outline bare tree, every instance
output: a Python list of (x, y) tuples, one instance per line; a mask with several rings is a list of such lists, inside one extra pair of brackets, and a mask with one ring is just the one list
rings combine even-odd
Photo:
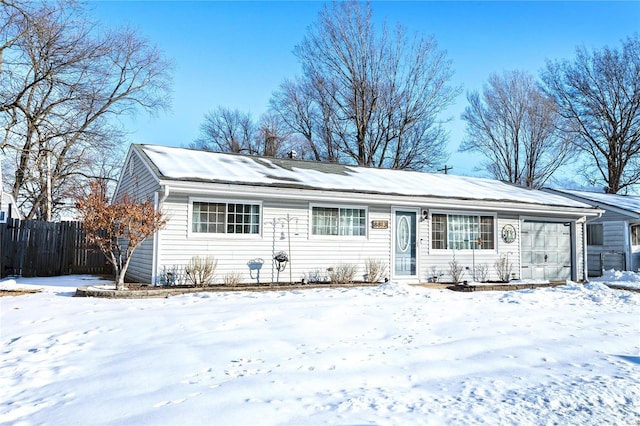
[(332, 8), (325, 7), (320, 14), (318, 21), (294, 51), (302, 65), (303, 77), (293, 81), (285, 81), (272, 99), (271, 106), (296, 133), (302, 134), (317, 160), (349, 162), (367, 166), (397, 168), (426, 168), (440, 161), (445, 151), (446, 136), (437, 117), (453, 100), (459, 91), (448, 84), (453, 72), (445, 53), (438, 50), (434, 38), (408, 37), (399, 25), (391, 32), (384, 24), (380, 29), (373, 25), (371, 5), (353, 1), (334, 3)]
[(589, 163), (587, 170), (591, 184), (601, 183), (608, 193), (616, 193), (640, 182), (640, 110), (640, 38), (637, 34), (623, 41), (621, 49), (605, 47), (601, 49), (589, 51), (583, 47), (577, 49), (576, 56), (573, 60), (549, 61), (542, 75), (546, 92), (554, 97), (565, 120), (564, 131), (575, 136), (575, 148), (587, 156)]
[(241, 153), (252, 155), (272, 157), (283, 157), (289, 148), (288, 141), (289, 133), (279, 116), (272, 114), (264, 114), (258, 123), (254, 122), (250, 114), (226, 108), (219, 106), (216, 110), (206, 114), (204, 122), (201, 126), (202, 136), (189, 146), (195, 148), (220, 152)]
[(270, 157), (284, 157), (291, 149), (289, 138), (290, 133), (281, 119), (277, 114), (267, 113), (261, 117), (256, 134), (255, 134), (253, 150), (258, 155)]
[(467, 122), (466, 137), (460, 147), (460, 151), (470, 151), (479, 153), (487, 158), (486, 165), (487, 169), (495, 178), (534, 188), (540, 188), (564, 162), (569, 151), (569, 141), (566, 134), (558, 130), (558, 124), (561, 117), (557, 112), (555, 102), (538, 88), (532, 75), (517, 71), (512, 71), (501, 74), (492, 74), (482, 93), (472, 92), (467, 95), (468, 104), (461, 118)]
[(205, 115), (205, 120), (201, 127), (202, 136), (191, 147), (213, 151), (252, 154), (253, 135), (255, 130), (255, 125), (250, 114), (241, 112), (237, 110), (231, 110), (220, 106), (214, 111), (210, 112)]
[(334, 105), (328, 91), (324, 89), (320, 80), (312, 81), (306, 81), (299, 78), (295, 80), (285, 80), (274, 94), (270, 102), (270, 107), (274, 114), (278, 115), (290, 131), (300, 136), (303, 141), (297, 148), (304, 153), (309, 153), (308, 158), (317, 161), (332, 162), (339, 162), (340, 156), (332, 129), (337, 122)]
[(153, 113), (169, 107), (170, 64), (157, 49), (130, 29), (103, 32), (93, 23), (80, 5), (74, 2), (9, 3), (5, 1), (0, 4), (0, 15), (12, 18), (1, 28), (8, 41), (2, 48), (2, 65), (0, 93), (0, 121), (3, 130), (2, 149), (15, 154), (12, 181), (12, 192), (25, 217), (52, 220), (58, 205), (68, 204), (72, 198), (72, 189), (93, 176), (95, 160), (117, 152), (125, 134), (114, 118), (140, 109)]

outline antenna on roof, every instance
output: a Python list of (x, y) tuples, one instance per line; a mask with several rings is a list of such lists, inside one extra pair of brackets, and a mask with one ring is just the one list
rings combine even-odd
[(454, 169), (453, 168), (452, 166), (450, 167), (445, 164), (444, 168), (442, 169), (438, 169), (438, 171), (444, 171), (444, 174), (448, 174), (448, 170)]

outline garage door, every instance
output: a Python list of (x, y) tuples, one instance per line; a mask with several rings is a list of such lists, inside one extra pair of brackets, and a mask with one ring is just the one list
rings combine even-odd
[(559, 281), (571, 279), (572, 262), (571, 247), (571, 231), (569, 223), (525, 221), (522, 227), (522, 279), (536, 279), (554, 281)]

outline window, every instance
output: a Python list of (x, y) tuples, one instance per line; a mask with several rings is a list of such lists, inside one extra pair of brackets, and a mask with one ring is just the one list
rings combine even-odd
[(587, 224), (587, 245), (603, 245), (603, 224)]
[(366, 209), (349, 208), (312, 207), (312, 235), (353, 236), (366, 236)]
[(432, 249), (447, 249), (447, 216), (443, 214), (432, 214)]
[(631, 226), (631, 241), (632, 245), (640, 245), (640, 225), (635, 225)]
[[(432, 249), (453, 249), (457, 250), (466, 249), (494, 249), (494, 216), (489, 216), (433, 214), (431, 222), (432, 226)], [(481, 238), (482, 243), (479, 247), (478, 238)]]
[(259, 234), (260, 230), (260, 206), (256, 204), (230, 203), (193, 202), (192, 221), (192, 232), (197, 233), (216, 233), (239, 234)]

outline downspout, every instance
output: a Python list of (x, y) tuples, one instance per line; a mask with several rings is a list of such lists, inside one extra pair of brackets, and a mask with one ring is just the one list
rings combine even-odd
[(633, 271), (633, 254), (632, 247), (631, 230), (632, 226), (629, 221), (625, 221), (625, 228), (624, 239), (625, 239), (624, 243), (625, 251), (624, 249), (625, 261), (625, 270), (629, 271)]
[[(160, 236), (161, 230), (158, 230), (154, 236), (153, 248), (152, 261), (152, 271), (151, 277), (152, 285), (157, 285), (158, 265), (159, 258), (160, 252)], [(169, 195), (170, 191), (168, 185), (163, 185), (161, 190), (163, 194), (162, 198), (160, 198), (159, 193), (161, 191), (154, 191), (154, 206), (156, 211), (162, 210), (161, 209)]]
[(582, 244), (583, 266), (583, 281), (588, 283), (588, 266), (587, 261), (588, 263), (587, 242), (587, 221), (585, 216), (585, 219), (582, 223), (582, 240), (583, 238)]

